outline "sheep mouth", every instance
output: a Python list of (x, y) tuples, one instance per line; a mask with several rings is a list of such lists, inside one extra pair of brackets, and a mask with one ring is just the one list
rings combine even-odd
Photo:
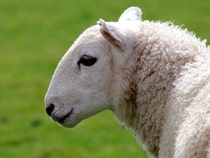
[(71, 112), (69, 112), (65, 115), (62, 117), (61, 117), (58, 119), (57, 120), (58, 123), (63, 124), (65, 120), (69, 117), (70, 117), (70, 116), (73, 112), (73, 108), (69, 111)]

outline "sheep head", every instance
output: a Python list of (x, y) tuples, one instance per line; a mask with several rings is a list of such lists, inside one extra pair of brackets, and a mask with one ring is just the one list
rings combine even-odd
[(99, 20), (98, 24), (89, 28), (83, 33), (79, 37), (70, 48), (59, 63), (55, 71), (48, 89), (45, 99), (46, 110), (49, 116), (55, 121), (66, 127), (72, 127), (79, 123), (82, 120), (101, 111), (108, 109), (114, 110), (114, 100), (120, 97), (116, 94), (118, 90), (116, 84), (117, 72), (125, 59), (132, 53), (134, 36), (135, 30), (140, 23), (141, 17), (141, 10), (135, 7), (131, 7), (124, 12), (120, 17), (118, 22), (106, 22), (103, 20)]

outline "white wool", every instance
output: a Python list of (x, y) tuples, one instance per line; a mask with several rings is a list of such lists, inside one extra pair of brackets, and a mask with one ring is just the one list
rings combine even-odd
[[(50, 115), (53, 120), (57, 121), (64, 126), (73, 127), (82, 120), (103, 110), (108, 109), (113, 111), (119, 121), (132, 130), (148, 153), (151, 157), (170, 158), (193, 158), (210, 157), (210, 144), (209, 146), (210, 135), (210, 48), (206, 46), (205, 42), (195, 37), (193, 33), (176, 26), (168, 22), (165, 23), (141, 20), (141, 10), (135, 7), (131, 7), (124, 12), (120, 17), (118, 22), (107, 22), (101, 19), (97, 25), (89, 28), (80, 36), (62, 59), (57, 68), (50, 84), (45, 100), (46, 106), (49, 107), (53, 104), (55, 107)], [(84, 54), (96, 58), (97, 62), (88, 66), (82, 64), (78, 64)]]

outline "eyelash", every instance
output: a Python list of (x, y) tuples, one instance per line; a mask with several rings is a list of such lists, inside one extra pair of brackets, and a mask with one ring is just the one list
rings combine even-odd
[(81, 56), (79, 61), (78, 62), (79, 68), (81, 64), (85, 66), (89, 67), (95, 64), (97, 60), (97, 58), (90, 56), (86, 54), (85, 54)]

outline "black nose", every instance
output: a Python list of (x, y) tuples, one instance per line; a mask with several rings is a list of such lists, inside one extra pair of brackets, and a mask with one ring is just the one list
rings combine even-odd
[(47, 115), (48, 113), (49, 117), (54, 109), (55, 105), (51, 103), (46, 109)]

